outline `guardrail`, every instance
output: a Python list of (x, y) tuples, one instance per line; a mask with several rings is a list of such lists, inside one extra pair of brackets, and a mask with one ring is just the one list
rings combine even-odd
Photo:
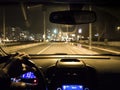
[[(106, 41), (108, 42), (101, 41), (103, 42), (92, 41), (92, 44), (95, 45), (104, 45), (108, 46), (106, 45), (111, 46), (120, 46), (120, 41)], [(85, 44), (89, 44), (88, 40), (83, 40), (77, 43)]]
[(120, 41), (113, 41), (109, 42), (92, 42), (92, 44), (100, 45), (104, 45), (113, 46), (120, 46)]

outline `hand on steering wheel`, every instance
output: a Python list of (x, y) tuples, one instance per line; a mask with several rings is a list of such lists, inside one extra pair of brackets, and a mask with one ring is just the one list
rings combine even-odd
[(31, 57), (30, 56), (24, 53), (16, 53), (12, 55), (9, 57), (9, 60), (5, 66), (4, 65), (3, 71), (9, 75), (10, 77), (14, 77), (19, 75), (23, 72), (23, 68), (25, 71), (26, 66), (22, 63), (26, 62), (24, 61), (27, 60)]
[[(27, 90), (27, 88), (31, 88), (31, 90), (37, 90), (41, 89), (42, 90), (46, 90), (45, 78), (44, 78), (43, 74), (39, 68), (30, 60), (29, 61), (30, 57), (30, 56), (24, 53), (14, 53), (16, 54), (12, 54), (6, 57), (3, 57), (3, 59), (8, 59), (6, 64), (2, 69), (8, 76), (9, 74), (9, 78), (19, 77), (20, 75), (26, 72), (32, 71), (34, 72), (36, 76), (38, 81), (37, 81), (36, 85), (31, 85), (30, 83), (30, 85), (25, 82), (19, 82), (15, 83), (17, 82), (14, 83), (14, 82), (10, 84), (10, 88), (12, 88), (12, 90), (15, 90), (19, 88), (25, 90)], [(24, 85), (22, 84), (24, 83)]]

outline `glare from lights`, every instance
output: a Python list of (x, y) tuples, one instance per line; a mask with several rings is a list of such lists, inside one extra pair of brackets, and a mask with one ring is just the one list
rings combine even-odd
[(82, 33), (82, 30), (81, 27), (78, 31), (78, 33)]
[(57, 34), (57, 29), (54, 29), (54, 34)]
[(99, 33), (96, 33), (95, 36), (98, 37), (99, 35)]

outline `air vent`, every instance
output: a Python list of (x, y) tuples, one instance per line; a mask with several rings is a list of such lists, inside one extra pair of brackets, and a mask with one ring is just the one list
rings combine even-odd
[(80, 62), (80, 60), (76, 59), (61, 59), (60, 62)]

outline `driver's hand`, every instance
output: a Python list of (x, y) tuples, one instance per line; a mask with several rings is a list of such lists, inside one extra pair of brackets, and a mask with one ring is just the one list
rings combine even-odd
[(30, 56), (24, 53), (16, 53), (12, 55), (9, 57), (9, 60), (3, 69), (5, 73), (7, 73), (10, 77), (14, 77), (18, 76), (22, 73), (24, 68), (25, 68), (25, 64), (23, 68), (23, 63), (24, 63), (26, 59), (27, 61), (30, 57)]

